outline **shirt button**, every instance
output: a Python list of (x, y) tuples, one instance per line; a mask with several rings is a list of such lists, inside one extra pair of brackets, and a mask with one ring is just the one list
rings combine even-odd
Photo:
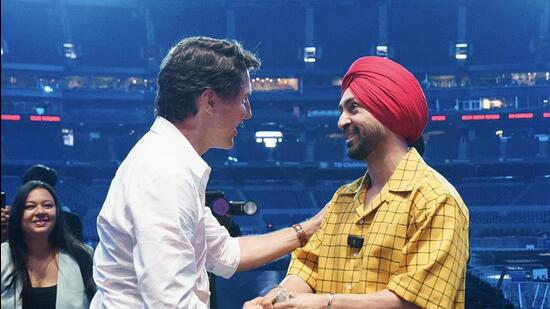
[(351, 290), (352, 286), (351, 284), (348, 284), (346, 288), (349, 290)]
[(364, 223), (364, 221), (362, 218), (361, 221), (360, 219), (358, 223), (361, 225), (365, 224)]

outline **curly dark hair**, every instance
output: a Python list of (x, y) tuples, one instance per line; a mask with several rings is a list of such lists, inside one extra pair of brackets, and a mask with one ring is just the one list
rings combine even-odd
[(167, 56), (163, 59), (158, 77), (158, 89), (155, 101), (155, 114), (171, 121), (181, 121), (193, 116), (197, 113), (196, 99), (204, 90), (212, 89), (220, 96), (225, 99), (233, 99), (239, 93), (243, 79), (247, 71), (259, 68), (261, 64), (260, 60), (252, 53), (246, 50), (236, 41), (231, 41), (206, 37), (191, 37), (182, 40), (169, 50)]

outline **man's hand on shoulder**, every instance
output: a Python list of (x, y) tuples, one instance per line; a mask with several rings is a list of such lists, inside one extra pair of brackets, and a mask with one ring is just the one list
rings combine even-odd
[(321, 225), (327, 207), (325, 207), (322, 209), (314, 216), (301, 224), (303, 227), (308, 239), (316, 232), (318, 231)]

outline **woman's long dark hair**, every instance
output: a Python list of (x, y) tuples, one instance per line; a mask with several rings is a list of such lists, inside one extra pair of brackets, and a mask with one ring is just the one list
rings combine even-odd
[(22, 226), (22, 218), (28, 196), (31, 191), (40, 188), (47, 190), (53, 198), (56, 208), (56, 221), (53, 229), (48, 238), (50, 244), (52, 248), (65, 250), (78, 263), (83, 280), (86, 295), (90, 301), (95, 294), (96, 288), (92, 275), (93, 261), (91, 254), (91, 250), (78, 240), (68, 231), (66, 227), (60, 202), (54, 189), (47, 184), (41, 181), (30, 181), (20, 187), (15, 196), (13, 204), (10, 212), (8, 227), (8, 239), (14, 271), (9, 277), (7, 286), (14, 286), (18, 280), (22, 283), (22, 289), (21, 296), (24, 305), (30, 300), (32, 287), (27, 267), (28, 251)]

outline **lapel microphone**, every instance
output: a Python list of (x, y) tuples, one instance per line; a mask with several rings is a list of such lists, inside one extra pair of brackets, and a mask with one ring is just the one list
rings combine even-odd
[(347, 242), (347, 243), (349, 247), (358, 249), (362, 248), (364, 242), (364, 238), (362, 236), (352, 235), (348, 235)]

